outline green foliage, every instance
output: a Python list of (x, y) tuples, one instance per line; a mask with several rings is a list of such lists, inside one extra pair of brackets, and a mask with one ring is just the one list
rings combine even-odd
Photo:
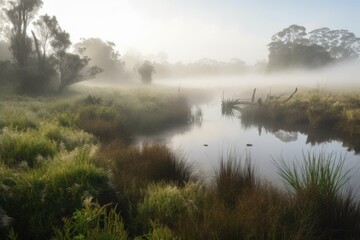
[(318, 239), (350, 239), (357, 238), (360, 233), (360, 206), (358, 202), (355, 202), (351, 192), (342, 192), (341, 190), (347, 182), (349, 178), (349, 171), (344, 171), (344, 163), (345, 159), (340, 156), (340, 159), (334, 154), (329, 154), (321, 153), (317, 154), (309, 152), (304, 158), (303, 164), (297, 163), (290, 165), (283, 159), (275, 163), (281, 176), (292, 191), (294, 204), (296, 203), (293, 210), (300, 219), (305, 219), (314, 225), (314, 237)]
[(74, 128), (76, 126), (78, 119), (78, 114), (67, 111), (62, 111), (64, 112), (56, 112), (54, 115), (54, 121), (57, 122), (60, 126), (65, 127), (70, 127)]
[(298, 131), (305, 132), (308, 136), (308, 141), (312, 143), (322, 142), (328, 140), (339, 139), (343, 140), (345, 145), (359, 153), (360, 149), (357, 141), (360, 131), (360, 116), (359, 112), (360, 102), (360, 95), (356, 93), (340, 94), (315, 91), (299, 93), (285, 103), (281, 101), (284, 99), (272, 100), (265, 102), (260, 106), (253, 105), (242, 108), (240, 117), (243, 125), (260, 125), (270, 131), (276, 131), (280, 129), (291, 131)]
[(108, 178), (106, 173), (92, 164), (92, 159), (89, 148), (84, 148), (72, 153), (71, 153), (40, 168), (18, 174), (6, 171), (0, 173), (0, 204), (6, 211), (8, 215), (14, 219), (11, 226), (21, 239), (48, 239), (52, 233), (53, 228), (61, 223), (61, 219), (71, 215), (76, 209), (80, 208), (84, 197), (90, 195), (103, 201), (109, 201), (109, 197), (113, 194), (111, 189), (108, 184)]
[(198, 206), (201, 192), (201, 187), (196, 184), (192, 183), (187, 185), (183, 188), (179, 188), (178, 186), (162, 184), (150, 184), (145, 193), (144, 201), (139, 206), (139, 214), (143, 223), (150, 224), (149, 220), (161, 222), (160, 223), (173, 228), (180, 221), (186, 220), (189, 221), (199, 212)]
[(340, 155), (340, 160), (338, 160), (335, 154), (331, 154), (327, 155), (323, 153), (317, 154), (308, 152), (309, 153), (303, 156), (304, 162), (302, 163), (296, 162), (290, 167), (283, 158), (278, 162), (274, 162), (278, 169), (279, 174), (290, 187), (296, 192), (300, 193), (303, 191), (314, 191), (320, 196), (324, 198), (331, 196), (335, 196), (348, 180), (348, 172), (343, 172), (344, 160)]
[[(168, 227), (164, 226), (162, 226), (153, 222), (151, 225), (152, 225), (152, 229), (150, 233), (144, 236), (145, 239), (148, 240), (178, 240), (181, 238), (176, 237), (172, 231)], [(140, 240), (144, 238), (139, 237), (137, 238), (134, 239), (136, 240)]]
[(27, 130), (26, 132), (22, 132), (5, 128), (0, 136), (0, 156), (2, 161), (7, 165), (12, 166), (20, 164), (21, 162), (25, 162), (29, 167), (33, 167), (40, 163), (41, 159), (46, 159), (46, 158), (54, 156), (56, 152), (56, 144), (52, 141), (38, 134), (38, 132), (34, 130)]
[(39, 133), (45, 137), (55, 142), (60, 149), (63, 145), (66, 150), (70, 151), (75, 149), (76, 147), (80, 147), (89, 144), (94, 144), (98, 141), (91, 135), (81, 130), (77, 130), (61, 126), (59, 124), (52, 122), (48, 123), (43, 123), (39, 129)]
[(93, 240), (124, 240), (128, 239), (126, 230), (125, 230), (123, 222), (121, 218), (118, 214), (113, 208), (109, 209), (106, 205), (101, 207), (98, 203), (93, 203), (91, 197), (86, 197), (83, 203), (83, 208), (75, 212), (71, 218), (64, 219), (64, 225), (62, 229), (56, 229), (54, 237), (51, 238), (54, 240), (70, 240), (75, 239), (82, 240), (80, 239)]
[(6, 127), (7, 127), (20, 130), (26, 130), (29, 128), (37, 128), (37, 122), (38, 120), (35, 114), (30, 111), (22, 109), (10, 108), (0, 109), (1, 114), (0, 117), (0, 129)]

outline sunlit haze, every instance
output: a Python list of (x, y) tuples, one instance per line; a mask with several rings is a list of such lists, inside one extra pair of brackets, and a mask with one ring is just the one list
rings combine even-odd
[(151, 1), (143, 0), (108, 0), (98, 1), (78, 0), (74, 1), (68, 0), (46, 0), (41, 13), (56, 15), (61, 26), (70, 33), (73, 43), (77, 42), (81, 38), (95, 37), (114, 42), (121, 54), (128, 51), (138, 51), (145, 55), (150, 55), (154, 56), (165, 52), (170, 62), (190, 62), (205, 58), (227, 61), (232, 58), (239, 58), (251, 64), (268, 58), (267, 46), (273, 34), (293, 24), (305, 26), (309, 30), (321, 27), (328, 27), (332, 29), (348, 29), (358, 36), (360, 35), (360, 16), (357, 11), (360, 7), (360, 1), (309, 1), (284, 1), (280, 0), (240, 1), (229, 0), (224, 1), (156, 0)]

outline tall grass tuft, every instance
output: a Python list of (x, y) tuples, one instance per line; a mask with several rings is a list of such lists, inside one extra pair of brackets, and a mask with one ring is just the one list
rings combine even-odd
[(244, 163), (241, 160), (235, 153), (230, 153), (225, 160), (222, 155), (220, 162), (219, 167), (215, 172), (215, 185), (217, 193), (220, 199), (221, 199), (228, 204), (235, 205), (237, 199), (240, 195), (246, 191), (253, 189), (256, 185), (257, 180), (255, 174), (255, 169), (251, 162), (251, 159), (246, 159)]
[(38, 120), (36, 116), (33, 112), (29, 111), (25, 108), (21, 109), (8, 109), (4, 108), (6, 109), (1, 109), (0, 114), (0, 129), (6, 127), (8, 127), (20, 130), (26, 130), (29, 128), (36, 128), (38, 124)]
[(222, 115), (230, 117), (235, 117), (233, 116), (238, 115), (238, 113), (241, 109), (240, 105), (240, 101), (237, 99), (222, 99), (221, 108)]
[(42, 123), (39, 128), (39, 134), (40, 134), (56, 143), (59, 149), (62, 147), (69, 151), (71, 151), (78, 147), (81, 147), (88, 144), (96, 144), (97, 142), (94, 136), (81, 130), (62, 126), (55, 122), (48, 122), (46, 123)]
[(299, 220), (304, 219), (311, 222), (314, 226), (314, 237), (318, 239), (356, 239), (360, 237), (360, 207), (359, 203), (355, 201), (351, 190), (343, 191), (345, 185), (349, 179), (350, 171), (344, 169), (345, 157), (338, 156), (334, 153), (326, 154), (322, 152), (318, 153), (310, 153), (304, 154), (304, 163), (294, 162), (292, 165), (287, 163), (282, 157), (279, 162), (274, 162), (280, 175), (289, 187), (293, 197), (294, 209)]
[(320, 153), (319, 154), (308, 152), (307, 154), (303, 153), (303, 163), (295, 162), (291, 165), (286, 163), (285, 159), (281, 158), (279, 162), (274, 161), (274, 162), (279, 174), (284, 180), (297, 194), (306, 191), (311, 191), (316, 187), (316, 192), (322, 196), (334, 196), (339, 193), (339, 191), (346, 183), (349, 179), (349, 170), (344, 172), (345, 157), (340, 156), (339, 160), (335, 154), (331, 153), (330, 154)]
[(97, 240), (101, 239), (108, 240), (124, 240), (128, 239), (127, 233), (125, 229), (123, 221), (114, 208), (109, 209), (109, 206), (107, 205), (101, 207), (98, 203), (93, 203), (91, 197), (86, 197), (83, 203), (83, 208), (75, 211), (72, 217), (64, 219), (64, 224), (63, 229), (57, 228), (53, 237), (52, 236), (52, 240), (71, 240), (76, 239)]
[(161, 183), (159, 184), (150, 184), (146, 190), (145, 193), (144, 201), (139, 204), (139, 215), (143, 224), (147, 225), (151, 223), (151, 221), (155, 221), (172, 228), (176, 228), (181, 231), (182, 226), (181, 222), (190, 221), (200, 212), (199, 207), (201, 204), (201, 200), (203, 196), (199, 196), (202, 192), (201, 186), (199, 184), (191, 183), (182, 188), (174, 185)]
[(114, 195), (113, 191), (109, 184), (109, 179), (106, 172), (94, 166), (91, 159), (90, 150), (85, 148), (69, 154), (60, 159), (56, 159), (49, 163), (29, 171), (17, 174), (10, 171), (0, 174), (0, 205), (14, 221), (12, 222), (11, 226), (19, 236), (20, 239), (49, 239), (52, 233), (54, 227), (59, 226), (62, 222), (62, 217), (69, 217), (76, 209), (81, 207), (83, 198), (90, 195), (103, 202), (109, 202), (109, 196)]
[(30, 129), (25, 132), (22, 132), (5, 128), (0, 136), (0, 157), (3, 162), (9, 166), (15, 166), (23, 162), (25, 162), (29, 167), (33, 167), (39, 163), (41, 158), (46, 158), (54, 156), (56, 152), (56, 143), (39, 134), (39, 132)]
[(94, 135), (104, 142), (109, 142), (115, 139), (121, 139), (125, 142), (131, 142), (132, 137), (129, 129), (129, 125), (126, 117), (119, 110), (112, 106), (87, 105), (81, 108), (77, 122), (77, 124), (81, 129)]
[(135, 146), (125, 147), (118, 142), (114, 142), (107, 146), (101, 153), (103, 159), (110, 160), (112, 167), (114, 178), (118, 185), (130, 185), (134, 184), (138, 187), (143, 187), (152, 182), (162, 182), (162, 181), (175, 183), (179, 185), (183, 185), (191, 179), (193, 175), (191, 166), (184, 159), (177, 156), (164, 144), (146, 144), (142, 147)]

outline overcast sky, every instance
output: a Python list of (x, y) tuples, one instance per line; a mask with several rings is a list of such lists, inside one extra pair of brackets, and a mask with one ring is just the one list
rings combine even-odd
[(121, 54), (131, 49), (136, 50), (146, 55), (161, 52), (166, 52), (170, 62), (181, 61), (185, 62), (194, 61), (204, 58), (209, 58), (226, 61), (232, 58), (239, 58), (249, 63), (254, 63), (258, 60), (267, 59), (267, 44), (273, 34), (292, 24), (296, 24), (304, 26), (309, 30), (325, 26), (334, 29), (348, 29), (360, 37), (360, 1), (350, 0), (339, 1), (331, 0), (258, 0), (249, 1), (239, 0), (108, 0), (44, 0), (44, 6), (41, 12), (56, 15), (61, 26), (71, 34), (72, 41), (76, 42), (83, 37), (97, 37), (114, 42)]

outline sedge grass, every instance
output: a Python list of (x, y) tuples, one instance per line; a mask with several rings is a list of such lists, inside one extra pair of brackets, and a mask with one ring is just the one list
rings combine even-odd
[(344, 165), (346, 157), (338, 156), (334, 153), (326, 154), (324, 152), (316, 153), (310, 153), (304, 154), (303, 163), (297, 162), (289, 164), (283, 159), (274, 162), (278, 169), (279, 174), (290, 189), (292, 194), (293, 212), (297, 217), (297, 221), (307, 221), (309, 225), (313, 225), (313, 237), (319, 239), (357, 239), (360, 235), (360, 204), (355, 200), (351, 190), (344, 190), (350, 176), (350, 170), (345, 170)]
[(237, 199), (240, 195), (246, 191), (251, 189), (256, 186), (256, 180), (255, 171), (254, 167), (251, 162), (251, 159), (247, 158), (243, 163), (236, 153), (229, 153), (226, 159), (222, 156), (220, 160), (219, 167), (215, 172), (215, 185), (217, 193), (220, 199), (231, 205), (235, 205)]
[(83, 202), (83, 208), (75, 211), (72, 217), (66, 218), (64, 220), (64, 226), (61, 228), (56, 228), (54, 236), (50, 239), (55, 240), (69, 240), (76, 239), (97, 240), (101, 239), (112, 240), (124, 240), (128, 239), (128, 235), (125, 229), (121, 216), (117, 213), (115, 208), (112, 208), (108, 205), (100, 206), (100, 204), (92, 202), (92, 197), (86, 197)]

